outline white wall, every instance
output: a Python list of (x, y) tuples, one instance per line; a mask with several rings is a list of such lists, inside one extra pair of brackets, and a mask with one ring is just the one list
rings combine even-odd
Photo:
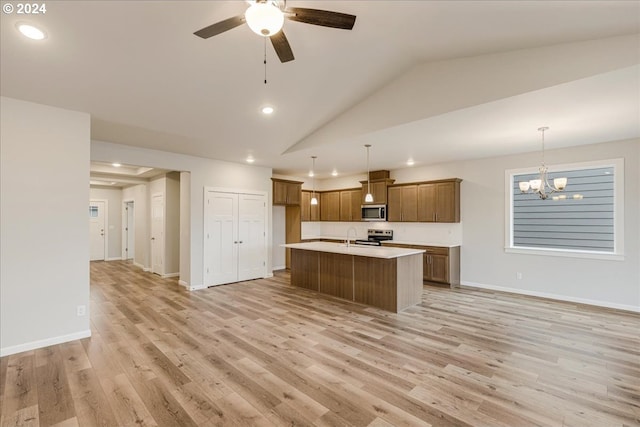
[(107, 260), (118, 260), (122, 258), (122, 211), (123, 207), (122, 200), (122, 189), (118, 188), (90, 187), (90, 200), (106, 200), (108, 205), (106, 230), (108, 234), (108, 241)]
[[(111, 162), (117, 160), (123, 163), (141, 165), (185, 172), (190, 172), (190, 185), (189, 195), (191, 203), (190, 216), (190, 232), (189, 236), (181, 235), (181, 239), (190, 238), (189, 246), (191, 256), (189, 272), (180, 271), (180, 280), (186, 285), (192, 287), (203, 286), (203, 259), (204, 225), (203, 221), (204, 205), (204, 187), (214, 187), (244, 190), (262, 191), (268, 193), (268, 206), (272, 206), (272, 195), (271, 168), (247, 165), (147, 149), (100, 141), (91, 141), (91, 160)], [(268, 235), (268, 250), (267, 271), (271, 271), (272, 238), (271, 233), (271, 212), (269, 208), (269, 217), (267, 225)]]
[[(0, 356), (90, 336), (89, 315), (89, 227), (88, 223), (90, 118), (88, 114), (40, 105), (1, 96), (0, 103), (0, 235), (0, 345)], [(87, 308), (86, 316), (78, 317), (75, 310), (81, 304)]]
[(134, 264), (148, 271), (150, 268), (150, 242), (149, 238), (150, 232), (150, 214), (148, 209), (149, 195), (148, 185), (144, 184), (140, 184), (130, 187), (124, 188), (122, 194), (122, 201), (134, 201), (134, 242), (135, 246), (134, 259)]

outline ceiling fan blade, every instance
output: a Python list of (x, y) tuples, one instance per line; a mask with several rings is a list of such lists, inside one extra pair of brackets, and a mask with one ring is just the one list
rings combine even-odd
[(305, 8), (287, 8), (284, 16), (291, 20), (311, 24), (328, 27), (342, 29), (351, 30), (355, 24), (356, 16), (337, 12), (313, 9)]
[(273, 46), (281, 62), (283, 63), (291, 61), (295, 59), (291, 49), (291, 47), (285, 35), (283, 30), (282, 30), (270, 37)]
[(245, 21), (244, 15), (240, 15), (230, 18), (211, 25), (194, 32), (195, 35), (200, 37), (206, 39), (229, 30), (234, 28), (244, 23)]

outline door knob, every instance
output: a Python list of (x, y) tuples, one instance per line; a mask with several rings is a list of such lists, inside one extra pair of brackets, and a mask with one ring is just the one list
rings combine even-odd
[(242, 244), (244, 242), (240, 241), (238, 243)]
[(155, 237), (152, 237), (151, 239), (152, 241), (155, 240)]

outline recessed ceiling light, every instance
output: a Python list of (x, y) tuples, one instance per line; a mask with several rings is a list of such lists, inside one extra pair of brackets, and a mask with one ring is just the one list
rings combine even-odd
[(17, 26), (18, 30), (25, 36), (31, 39), (36, 40), (43, 40), (46, 36), (45, 32), (34, 26), (29, 24), (19, 23)]
[(415, 164), (413, 159), (410, 159), (405, 163), (409, 166), (413, 166)]
[(254, 163), (255, 159), (251, 156), (249, 156), (246, 158), (246, 162), (249, 163)]
[(336, 169), (334, 169), (331, 174), (331, 175), (335, 177), (336, 176), (338, 176), (338, 173)]
[(268, 115), (272, 114), (274, 112), (274, 108), (270, 106), (266, 106), (261, 109), (263, 110), (261, 110), (263, 114)]
[(112, 166), (117, 168), (122, 166), (121, 165), (120, 163), (119, 163), (112, 163)]

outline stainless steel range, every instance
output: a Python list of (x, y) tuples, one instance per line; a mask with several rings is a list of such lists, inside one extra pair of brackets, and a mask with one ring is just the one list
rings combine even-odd
[(368, 235), (366, 240), (362, 239), (356, 239), (354, 243), (359, 245), (380, 246), (382, 245), (382, 241), (393, 240), (393, 230), (368, 229)]

